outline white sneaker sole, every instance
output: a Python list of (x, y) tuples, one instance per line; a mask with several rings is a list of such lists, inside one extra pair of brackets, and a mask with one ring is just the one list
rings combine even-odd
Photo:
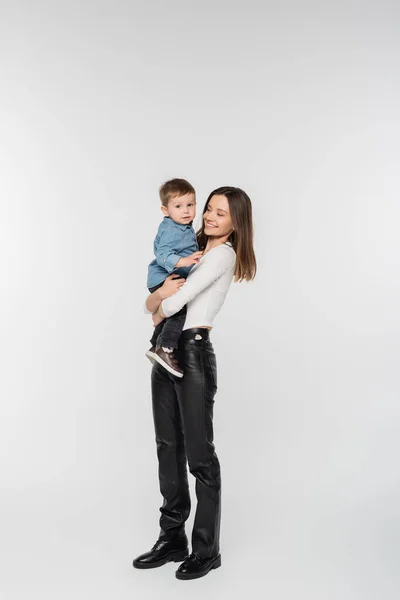
[(148, 359), (149, 359), (152, 364), (154, 364), (155, 360), (155, 354), (149, 350), (145, 354)]
[(164, 368), (172, 374), (177, 377), (182, 378), (183, 376), (183, 374), (176, 371), (172, 368), (160, 358), (157, 354), (153, 354), (153, 357), (155, 361), (156, 361)]

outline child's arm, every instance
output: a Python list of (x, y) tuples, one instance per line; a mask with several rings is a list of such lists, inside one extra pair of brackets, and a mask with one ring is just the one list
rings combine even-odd
[(197, 251), (192, 254), (186, 257), (181, 257), (177, 263), (176, 262), (175, 268), (186, 267), (188, 267), (198, 263), (200, 259), (203, 254), (203, 251)]
[(178, 244), (178, 240), (174, 244), (174, 240), (166, 235), (166, 230), (164, 229), (161, 233), (157, 242), (155, 250), (155, 256), (157, 263), (169, 273), (171, 273), (176, 269), (180, 267), (188, 267), (198, 262), (203, 252), (196, 252), (186, 257), (182, 257), (173, 250), (173, 247)]

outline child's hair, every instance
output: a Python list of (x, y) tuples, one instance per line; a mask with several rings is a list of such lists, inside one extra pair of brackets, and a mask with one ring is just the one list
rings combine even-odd
[(167, 207), (170, 199), (176, 196), (182, 196), (191, 193), (195, 194), (195, 190), (189, 182), (184, 179), (176, 178), (163, 183), (159, 189), (159, 194), (161, 202), (163, 206)]

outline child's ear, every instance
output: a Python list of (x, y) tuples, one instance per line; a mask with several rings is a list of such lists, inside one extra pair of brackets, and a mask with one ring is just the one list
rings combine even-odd
[(161, 207), (161, 210), (164, 215), (165, 216), (169, 216), (168, 210), (163, 204)]

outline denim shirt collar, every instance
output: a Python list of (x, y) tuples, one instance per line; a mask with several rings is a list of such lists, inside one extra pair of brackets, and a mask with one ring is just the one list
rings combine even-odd
[(167, 216), (164, 216), (163, 221), (169, 223), (173, 224), (175, 226), (184, 231), (185, 230), (192, 227), (192, 225), (193, 221), (192, 221), (188, 224), (183, 224), (177, 223)]

